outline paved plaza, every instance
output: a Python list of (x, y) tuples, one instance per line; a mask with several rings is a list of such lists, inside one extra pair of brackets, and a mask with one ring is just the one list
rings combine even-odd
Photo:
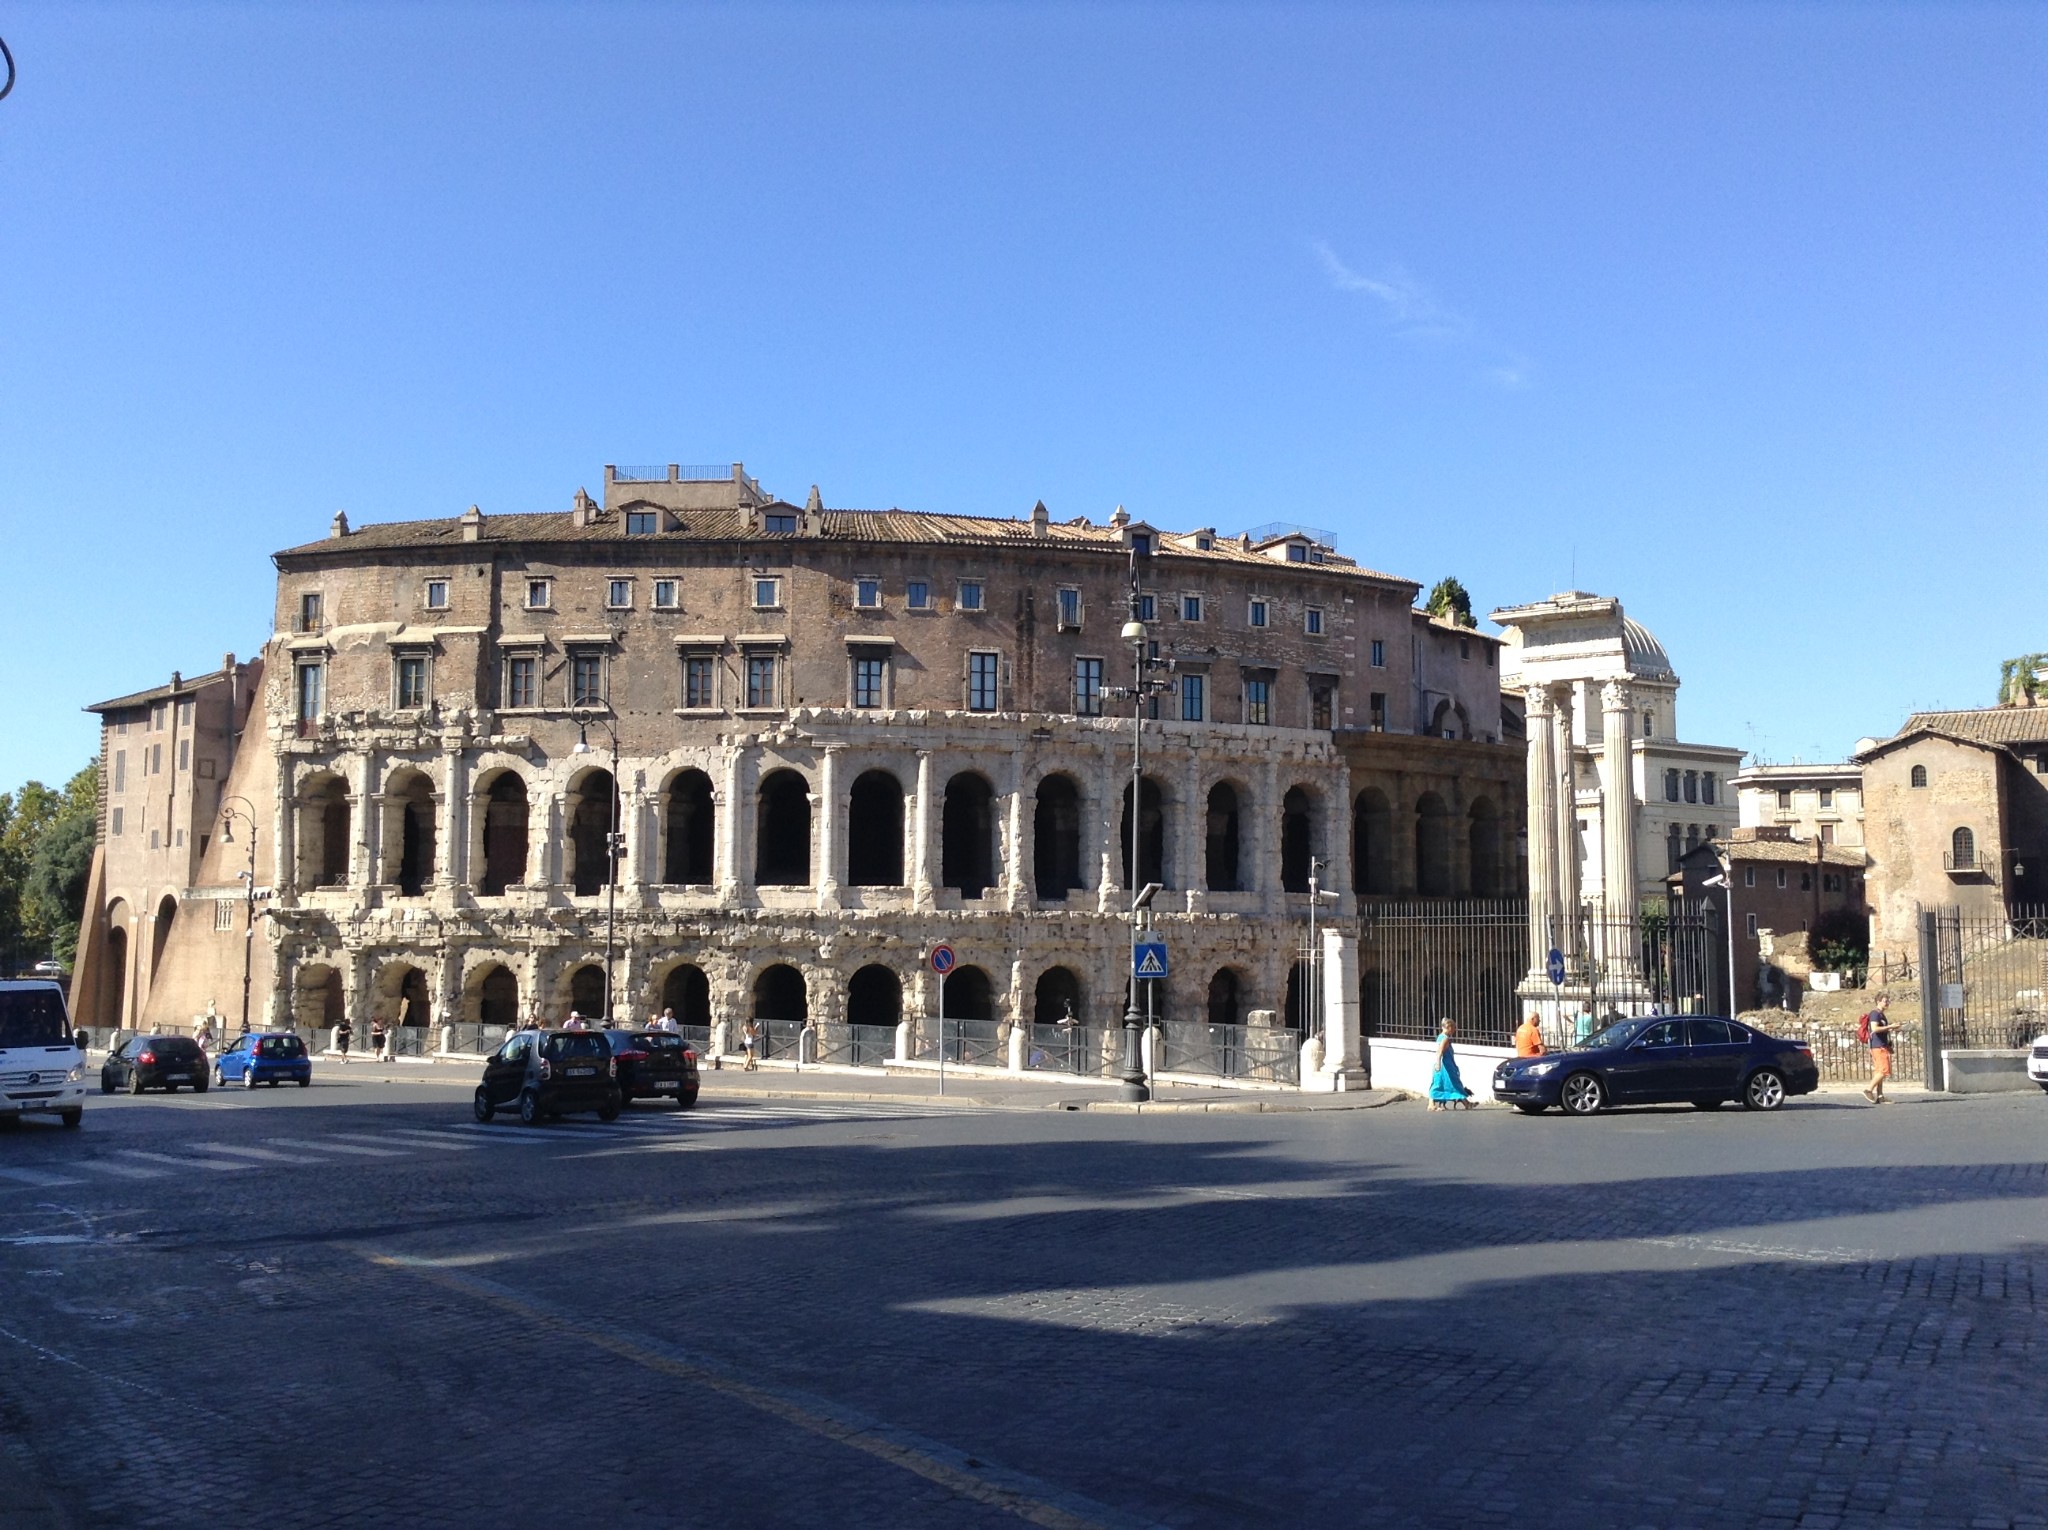
[(1686, 1110), (1528, 1119), (1497, 1109), (1437, 1117), (1412, 1104), (1285, 1114), (1062, 1112), (1029, 1100), (783, 1099), (713, 1073), (695, 1114), (641, 1106), (617, 1123), (470, 1124), (466, 1080), (392, 1082), (330, 1067), (313, 1089), (92, 1101), (82, 1132), (33, 1123), (0, 1138), (0, 1524), (34, 1526), (588, 1525), (823, 1526), (2003, 1526), (2047, 1523), (2048, 1103), (2038, 1096), (1809, 1098), (1772, 1117)]

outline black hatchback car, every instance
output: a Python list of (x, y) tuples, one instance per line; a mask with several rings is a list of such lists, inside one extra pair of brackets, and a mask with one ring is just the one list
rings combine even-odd
[(613, 1051), (622, 1103), (630, 1104), (636, 1098), (671, 1100), (681, 1109), (695, 1105), (701, 1088), (695, 1052), (678, 1033), (659, 1031), (608, 1030), (600, 1032)]
[(203, 1051), (192, 1038), (179, 1035), (137, 1035), (116, 1046), (102, 1065), (101, 1092), (111, 1094), (119, 1087), (139, 1096), (145, 1089), (159, 1087), (170, 1093), (182, 1085), (204, 1093), (209, 1083), (208, 1063)]
[(1733, 1020), (1714, 1017), (1652, 1017), (1615, 1022), (1566, 1052), (1501, 1061), (1493, 1075), (1493, 1097), (1532, 1115), (1556, 1104), (1569, 1114), (1589, 1115), (1615, 1105), (1683, 1102), (1708, 1110), (1734, 1099), (1756, 1112), (1775, 1110), (1789, 1097), (1814, 1091), (1819, 1073), (1807, 1044), (1772, 1037)]
[(558, 1114), (593, 1112), (606, 1122), (616, 1119), (622, 1107), (615, 1062), (602, 1032), (556, 1030), (515, 1032), (486, 1060), (484, 1075), (474, 1097), (474, 1118), (488, 1123), (499, 1109), (516, 1109), (523, 1124), (537, 1125)]

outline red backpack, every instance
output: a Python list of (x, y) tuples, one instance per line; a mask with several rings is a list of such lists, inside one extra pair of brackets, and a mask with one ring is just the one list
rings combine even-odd
[(1868, 1045), (1871, 1033), (1871, 1023), (1870, 1016), (1867, 1012), (1859, 1017), (1857, 1028), (1857, 1037), (1859, 1044)]

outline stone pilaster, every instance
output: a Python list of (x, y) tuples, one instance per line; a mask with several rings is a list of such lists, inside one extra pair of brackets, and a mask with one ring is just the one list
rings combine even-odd
[(929, 910), (934, 904), (934, 880), (932, 860), (937, 836), (935, 822), (937, 806), (932, 756), (930, 751), (920, 751), (918, 755), (915, 804), (914, 861), (912, 875), (913, 907)]
[(1551, 943), (1562, 936), (1558, 926), (1559, 892), (1556, 874), (1554, 829), (1557, 780), (1553, 760), (1555, 738), (1552, 701), (1547, 687), (1531, 686), (1525, 694), (1527, 747), (1526, 798), (1530, 970), (1528, 984), (1547, 983), (1544, 966)]
[(1549, 826), (1552, 839), (1558, 891), (1559, 947), (1565, 953), (1568, 969), (1577, 975), (1582, 969), (1584, 956), (1578, 936), (1581, 897), (1578, 825), (1576, 796), (1577, 762), (1574, 734), (1575, 692), (1570, 685), (1552, 686), (1553, 811)]
[(816, 906), (821, 909), (836, 909), (840, 903), (842, 849), (845, 836), (841, 828), (840, 747), (835, 745), (823, 748), (819, 762), (816, 822), (817, 827), (816, 872), (817, 891)]

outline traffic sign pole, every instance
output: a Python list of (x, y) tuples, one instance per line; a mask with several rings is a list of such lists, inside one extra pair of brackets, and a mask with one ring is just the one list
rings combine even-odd
[(939, 943), (930, 950), (928, 961), (938, 978), (937, 1013), (938, 1017), (938, 1091), (941, 1097), (945, 1096), (946, 1082), (945, 1072), (946, 1052), (944, 990), (946, 979), (956, 964), (955, 954), (949, 944)]

